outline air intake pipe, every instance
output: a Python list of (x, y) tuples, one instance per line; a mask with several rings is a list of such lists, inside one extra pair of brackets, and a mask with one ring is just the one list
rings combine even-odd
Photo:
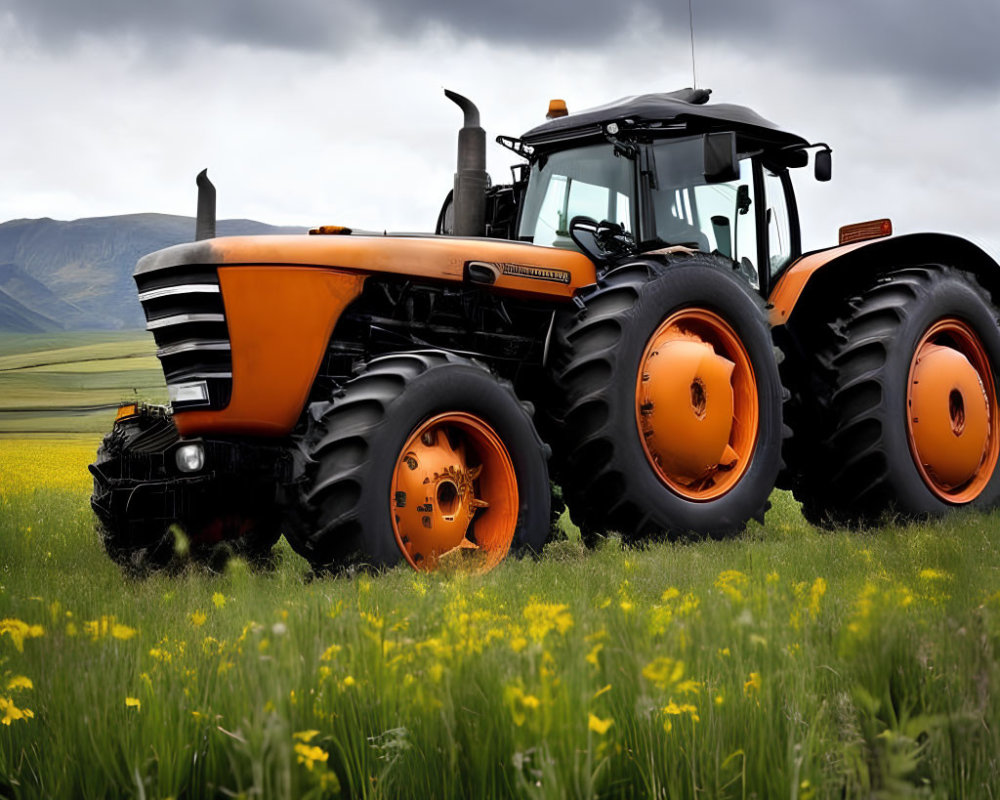
[(477, 237), (485, 235), (486, 191), (488, 183), (486, 168), (486, 134), (480, 123), (479, 112), (475, 104), (463, 96), (449, 90), (445, 90), (446, 97), (456, 103), (464, 112), (464, 126), (459, 130), (458, 141), (457, 171), (454, 178), (454, 234), (461, 236)]
[(196, 184), (198, 188), (198, 195), (195, 239), (200, 240), (216, 237), (216, 189), (207, 175), (207, 169), (203, 169), (196, 177)]

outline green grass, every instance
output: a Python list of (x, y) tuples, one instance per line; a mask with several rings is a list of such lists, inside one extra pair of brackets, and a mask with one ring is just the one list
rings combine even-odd
[[(39, 490), (0, 500), (0, 538), (6, 547), (0, 577), (0, 615), (45, 629), (19, 652), (10, 636), (0, 636), (0, 675), (29, 677), (35, 688), (11, 691), (8, 697), (35, 717), (0, 727), (0, 780), (24, 798), (142, 795), (149, 797), (302, 796), (339, 784), (345, 796), (512, 796), (753, 797), (987, 796), (999, 786), (1000, 535), (997, 516), (959, 515), (948, 521), (864, 533), (819, 533), (804, 522), (790, 497), (779, 492), (765, 522), (734, 541), (655, 545), (624, 551), (614, 538), (590, 553), (576, 541), (554, 542), (540, 560), (509, 561), (487, 576), (419, 575), (401, 568), (380, 576), (311, 580), (305, 563), (281, 544), (275, 569), (257, 574), (236, 563), (220, 576), (190, 568), (179, 575), (129, 581), (103, 556), (83, 493)], [(327, 760), (300, 764), (295, 746)], [(114, 623), (137, 631), (130, 639), (114, 638)], [(308, 744), (294, 736), (316, 730)]]
[[(41, 409), (0, 414), (0, 724), (0, 774), (0, 797), (554, 797), (718, 798), (997, 797), (1000, 787), (1000, 515), (958, 514), (944, 521), (861, 532), (820, 533), (805, 522), (791, 496), (778, 491), (764, 523), (727, 542), (660, 543), (625, 551), (614, 537), (588, 552), (574, 535), (550, 544), (540, 559), (510, 560), (485, 577), (446, 571), (427, 576), (401, 568), (379, 575), (314, 579), (304, 561), (279, 542), (273, 568), (257, 572), (236, 561), (221, 575), (192, 567), (142, 580), (125, 578), (102, 551), (89, 506), (87, 465), (114, 412), (69, 413), (70, 404), (122, 391), (144, 371), (121, 365), (150, 357), (146, 336), (107, 338), (43, 338), (28, 359), (1, 346), (0, 399), (9, 408), (29, 396)], [(17, 436), (17, 425), (49, 433)]]

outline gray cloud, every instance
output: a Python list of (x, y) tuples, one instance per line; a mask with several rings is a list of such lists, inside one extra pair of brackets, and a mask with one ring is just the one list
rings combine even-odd
[[(267, 0), (177, 0), (150, 3), (121, 0), (0, 0), (23, 31), (43, 46), (62, 47), (80, 37), (128, 37), (155, 50), (170, 51), (192, 39), (284, 49), (328, 50), (339, 53), (383, 35), (407, 40), (431, 30), (446, 30), (460, 38), (476, 38), (497, 45), (537, 48), (584, 48), (606, 43), (617, 34), (638, 26), (648, 33), (649, 48), (661, 48), (687, 40), (689, 4), (684, 0), (622, 0), (613, 7), (602, 0), (509, 0), (505, 3), (474, 3), (463, 0), (369, 0), (360, 6), (349, 0), (288, 0), (280, 4)], [(750, 58), (780, 54), (795, 64), (845, 72), (869, 72), (888, 76), (915, 91), (962, 95), (1000, 90), (1000, 71), (995, 46), (1000, 39), (1000, 4), (993, 0), (846, 0), (837, 3), (779, 0), (694, 0), (697, 41), (726, 44)], [(622, 52), (622, 87), (628, 87), (629, 52)]]

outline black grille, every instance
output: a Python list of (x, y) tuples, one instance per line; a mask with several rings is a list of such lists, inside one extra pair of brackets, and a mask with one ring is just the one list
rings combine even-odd
[[(203, 266), (177, 266), (135, 276), (149, 331), (153, 333), (174, 410), (222, 408), (229, 404), (232, 391), (232, 357), (223, 301), (216, 268)], [(207, 387), (207, 399), (190, 397), (191, 388), (182, 385), (202, 383)]]

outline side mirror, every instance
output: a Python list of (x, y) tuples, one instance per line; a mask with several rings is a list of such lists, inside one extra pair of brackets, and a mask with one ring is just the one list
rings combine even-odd
[(814, 158), (814, 173), (817, 181), (825, 182), (830, 180), (832, 175), (832, 151), (828, 148), (816, 151)]
[(731, 132), (705, 134), (703, 138), (704, 144), (704, 177), (708, 184), (728, 182), (738, 180), (740, 176), (740, 171), (736, 147), (736, 134)]
[(717, 248), (722, 255), (730, 259), (732, 258), (732, 244), (730, 220), (726, 217), (721, 215), (716, 215), (711, 217), (711, 221), (717, 244)]

